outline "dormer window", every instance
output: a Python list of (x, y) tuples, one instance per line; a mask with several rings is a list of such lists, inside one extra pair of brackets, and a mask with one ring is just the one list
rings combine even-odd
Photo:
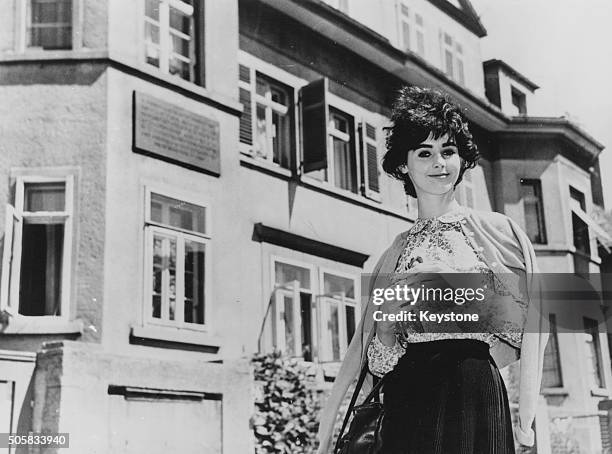
[(522, 92), (514, 87), (511, 87), (511, 96), (512, 104), (516, 110), (516, 114), (521, 115), (527, 115), (526, 100), (526, 95)]

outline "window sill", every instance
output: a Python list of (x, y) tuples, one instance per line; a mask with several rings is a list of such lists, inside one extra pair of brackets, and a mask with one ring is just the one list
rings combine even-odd
[(291, 179), (293, 173), (288, 169), (275, 165), (271, 164), (266, 161), (249, 156), (241, 153), (240, 158), (240, 162), (243, 166), (257, 170), (260, 170), (266, 173), (271, 174), (274, 176), (278, 176), (284, 179)]
[(409, 221), (411, 222), (415, 220), (413, 217), (409, 217), (407, 213), (396, 210), (384, 205), (382, 202), (377, 202), (360, 195), (338, 189), (327, 184), (306, 176), (302, 176), (301, 182), (304, 186), (314, 190), (328, 194), (351, 203), (360, 205), (367, 208), (373, 209), (379, 212), (397, 217), (403, 220)]
[(80, 320), (72, 320), (56, 317), (32, 317), (18, 315), (9, 317), (9, 322), (2, 334), (82, 334), (83, 330), (83, 322)]
[(545, 396), (568, 396), (569, 394), (568, 390), (566, 388), (562, 387), (546, 387), (541, 390), (541, 394)]
[(36, 48), (31, 49), (27, 49), (22, 53), (6, 51), (0, 54), (0, 62), (16, 62), (25, 61), (29, 62), (36, 61), (65, 60), (99, 59), (108, 59), (108, 52), (105, 50), (88, 49), (74, 50), (44, 50)]
[(591, 388), (591, 396), (596, 397), (609, 397), (610, 395), (609, 391), (605, 388)]
[(198, 332), (185, 329), (166, 327), (147, 325), (149, 326), (131, 326), (131, 338), (135, 338), (166, 342), (176, 344), (192, 345), (197, 346), (204, 347), (217, 353), (221, 346), (221, 342), (219, 338), (206, 332)]

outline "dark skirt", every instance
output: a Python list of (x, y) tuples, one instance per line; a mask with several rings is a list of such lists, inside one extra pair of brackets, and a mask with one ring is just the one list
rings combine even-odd
[(406, 353), (399, 361), (395, 369), (387, 375), (383, 386), (385, 414), (382, 429), (384, 454), (514, 454), (514, 447), (511, 417), (505, 385), (497, 367), (489, 353), (489, 346), (484, 342), (467, 339), (458, 339), (408, 344)]

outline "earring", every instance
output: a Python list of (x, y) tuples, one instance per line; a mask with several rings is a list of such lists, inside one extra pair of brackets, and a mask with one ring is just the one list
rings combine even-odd
[(403, 174), (404, 174), (408, 173), (408, 169), (407, 165), (404, 164), (399, 167), (399, 171)]

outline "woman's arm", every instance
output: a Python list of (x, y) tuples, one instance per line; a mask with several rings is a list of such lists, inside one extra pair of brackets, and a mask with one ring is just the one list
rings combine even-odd
[(394, 342), (392, 346), (385, 345), (376, 335), (373, 339), (368, 348), (367, 354), (368, 358), (369, 369), (372, 374), (381, 377), (393, 370), (400, 358), (404, 355), (405, 350), (394, 335)]
[(542, 286), (536, 261), (535, 251), (527, 236), (514, 221), (510, 220), (510, 224), (517, 240), (523, 252), (527, 283), (527, 296), (529, 303), (522, 339), (520, 361), (519, 398), (519, 423), (515, 431), (516, 440), (526, 446), (533, 446), (535, 435), (532, 426), (536, 412), (541, 383), (544, 355), (549, 333), (548, 311), (542, 293)]

